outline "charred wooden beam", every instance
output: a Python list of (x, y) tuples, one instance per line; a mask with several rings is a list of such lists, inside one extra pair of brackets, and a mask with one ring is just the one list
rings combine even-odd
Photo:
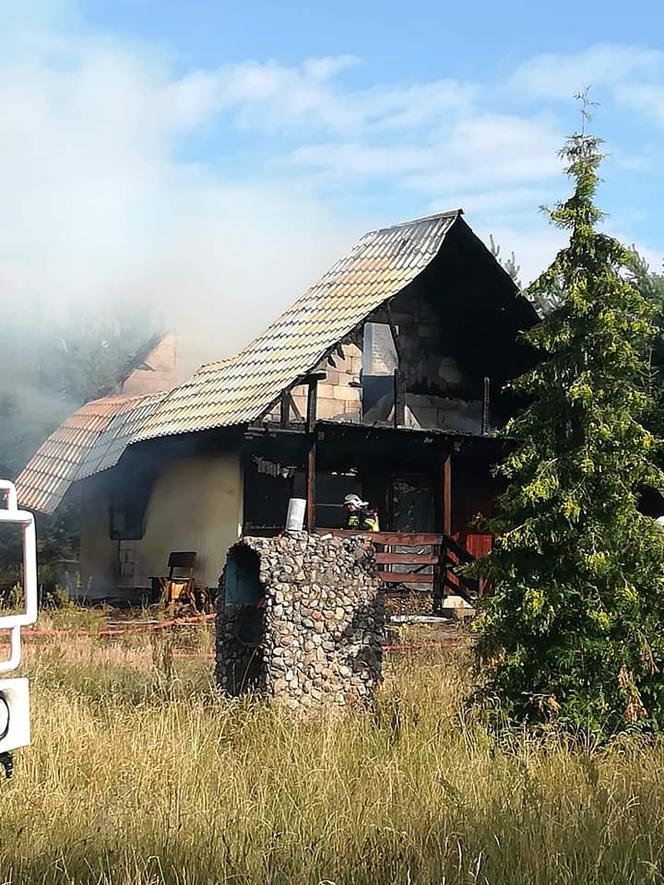
[(487, 435), (490, 430), (490, 377), (484, 377), (483, 396), (481, 427), (481, 431), (482, 435)]
[(442, 609), (442, 602), (448, 582), (448, 565), (446, 561), (446, 542), (451, 532), (452, 516), (451, 498), (452, 480), (451, 470), (452, 466), (452, 452), (447, 451), (441, 464), (440, 479), (435, 496), (437, 514), (437, 522), (443, 533), (439, 550), (439, 560), (434, 570), (433, 594), (433, 611), (439, 613)]
[(306, 471), (306, 519), (307, 531), (313, 532), (315, 528), (315, 523), (316, 509), (315, 505), (316, 497), (316, 439), (314, 434), (311, 440), (307, 454)]
[(305, 432), (303, 426), (290, 426), (286, 428), (280, 427), (276, 421), (271, 424), (252, 424), (248, 425), (243, 435), (245, 439), (249, 440), (273, 437), (293, 437), (302, 436)]
[(308, 387), (307, 402), (307, 429), (309, 436), (309, 445), (307, 453), (306, 470), (306, 523), (308, 532), (313, 532), (315, 524), (316, 478), (316, 427), (318, 383), (321, 378), (321, 373), (310, 376), (307, 380)]
[(307, 395), (307, 414), (306, 418), (307, 426), (307, 433), (314, 434), (317, 415), (317, 404), (318, 382), (325, 377), (324, 373), (319, 373), (307, 377), (308, 390)]
[(394, 427), (396, 428), (405, 426), (405, 395), (401, 371), (398, 367), (394, 372)]
[(443, 507), (442, 520), (442, 530), (444, 534), (451, 535), (452, 529), (452, 456), (449, 452), (445, 457), (443, 463), (443, 486), (442, 503)]
[(290, 392), (286, 390), (282, 392), (280, 402), (280, 426), (285, 427), (289, 424), (290, 410)]
[(404, 381), (402, 355), (401, 346), (397, 328), (392, 314), (389, 302), (384, 307), (385, 313), (391, 333), (397, 358), (398, 365), (394, 372), (394, 419), (393, 423), (395, 428), (405, 425), (405, 409), (406, 401)]
[(291, 413), (294, 416), (295, 420), (302, 421), (303, 417), (295, 401), (291, 390), (288, 393), (289, 405)]

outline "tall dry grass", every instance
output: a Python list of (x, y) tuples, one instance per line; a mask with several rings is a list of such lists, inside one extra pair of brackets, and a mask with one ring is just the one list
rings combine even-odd
[[(33, 680), (34, 744), (18, 755), (14, 780), (0, 784), (0, 883), (96, 883), (209, 885), (213, 883), (478, 883), (660, 883), (664, 866), (664, 748), (626, 742), (609, 750), (575, 750), (558, 741), (543, 747), (523, 741), (499, 750), (463, 706), (469, 676), (463, 651), (420, 654), (391, 662), (376, 714), (297, 722), (264, 704), (222, 700), (210, 683), (210, 661), (178, 657), (170, 639), (133, 638), (111, 644), (91, 638), (67, 646), (56, 641), (28, 654), (27, 668)], [(210, 635), (202, 630), (189, 640), (187, 648), (210, 649)]]

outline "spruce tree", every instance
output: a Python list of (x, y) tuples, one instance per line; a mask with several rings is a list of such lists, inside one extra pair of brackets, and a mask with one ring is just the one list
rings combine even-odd
[(585, 107), (583, 128), (569, 137), (561, 153), (574, 186), (572, 195), (548, 213), (553, 224), (570, 232), (570, 242), (531, 287), (531, 297), (542, 300), (562, 292), (562, 303), (525, 337), (540, 351), (541, 362), (513, 385), (530, 403), (504, 430), (515, 443), (499, 469), (506, 485), (490, 528), (497, 539), (493, 551), (477, 564), (493, 586), (476, 623), (479, 633), (478, 653), (489, 695), (502, 722), (538, 727), (551, 722), (573, 731), (605, 737), (627, 728), (660, 730), (664, 723), (664, 532), (637, 509), (638, 490), (646, 486), (663, 487), (663, 477), (651, 461), (657, 441), (639, 422), (646, 407), (647, 351), (654, 332), (650, 304), (631, 282), (629, 249), (597, 229), (602, 216), (594, 201), (602, 157), (600, 139), (587, 135)]
[(517, 262), (514, 251), (512, 251), (510, 257), (505, 259), (501, 255), (501, 247), (495, 240), (492, 234), (489, 234), (489, 248), (492, 254), (512, 279), (517, 287), (521, 290), (522, 286), (520, 279), (520, 266)]

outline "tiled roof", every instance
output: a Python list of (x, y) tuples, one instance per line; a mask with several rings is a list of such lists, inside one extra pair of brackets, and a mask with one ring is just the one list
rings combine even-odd
[(127, 446), (134, 442), (145, 421), (167, 396), (166, 390), (158, 393), (148, 394), (129, 398), (126, 405), (120, 408), (106, 428), (100, 433), (98, 438), (82, 463), (76, 479), (81, 479), (112, 467), (117, 463)]
[(161, 393), (142, 396), (109, 396), (85, 404), (57, 428), (38, 450), (16, 480), (18, 494), (21, 505), (30, 509), (48, 513), (53, 512), (59, 504), (72, 482), (114, 465), (132, 439), (135, 430), (166, 394)]
[(368, 233), (315, 284), (259, 337), (233, 358), (203, 366), (188, 381), (176, 388), (146, 420), (135, 438), (144, 439), (250, 422), (262, 416), (286, 389), (316, 367), (324, 355), (375, 309), (410, 283), (431, 261), (440, 249), (446, 234), (460, 215), (459, 209)]
[(251, 422), (266, 413), (284, 391), (312, 371), (331, 350), (374, 310), (414, 280), (438, 254), (446, 235), (461, 214), (461, 209), (370, 232), (259, 337), (234, 357), (202, 366), (189, 380), (166, 393), (135, 397), (109, 397), (86, 404), (59, 427), (40, 448), (16, 481), (21, 503), (29, 508), (51, 513), (60, 502), (71, 483), (115, 465), (128, 445), (141, 440)]

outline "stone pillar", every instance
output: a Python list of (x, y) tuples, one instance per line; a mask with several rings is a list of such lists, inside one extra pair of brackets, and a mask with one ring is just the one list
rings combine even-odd
[[(278, 538), (244, 538), (230, 550), (218, 600), (217, 641), (217, 677), (220, 688), (234, 695), (253, 688), (294, 711), (320, 707), (353, 708), (371, 706), (381, 675), (385, 601), (376, 576), (373, 550), (360, 540), (298, 533)], [(261, 593), (243, 594), (232, 582), (238, 569), (232, 563), (240, 556), (244, 561), (251, 553), (256, 557), (255, 572)], [(247, 637), (242, 639), (243, 623)]]

